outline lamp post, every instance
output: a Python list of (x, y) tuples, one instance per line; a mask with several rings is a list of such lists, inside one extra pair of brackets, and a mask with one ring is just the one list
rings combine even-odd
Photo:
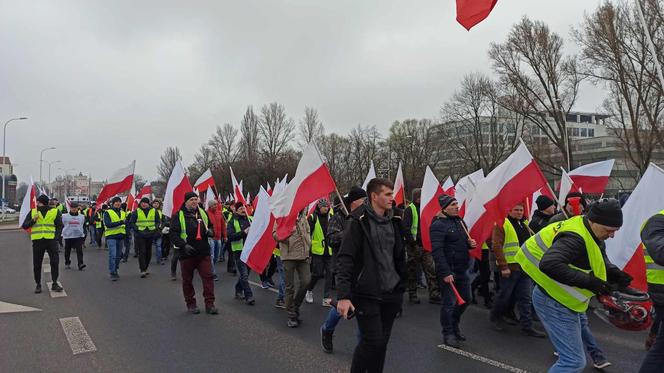
[(42, 172), (43, 156), (43, 153), (48, 150), (52, 150), (57, 149), (54, 147), (49, 147), (41, 150), (40, 155), (40, 160), (39, 164), (40, 170), (40, 178), (39, 176), (40, 187), (43, 183)]
[(57, 160), (52, 162), (44, 161), (47, 162), (49, 164), (48, 181), (49, 188), (50, 190), (51, 178), (51, 168), (53, 164), (61, 163), (63, 161), (59, 160)]
[(6, 183), (5, 177), (4, 166), (6, 163), (6, 130), (8, 125), (13, 121), (21, 120), (25, 120), (29, 118), (25, 117), (19, 117), (17, 118), (12, 118), (8, 120), (4, 123), (3, 134), (3, 152), (2, 157), (3, 155), (2, 164), (2, 197), (3, 205), (4, 207), (5, 191), (5, 181)]

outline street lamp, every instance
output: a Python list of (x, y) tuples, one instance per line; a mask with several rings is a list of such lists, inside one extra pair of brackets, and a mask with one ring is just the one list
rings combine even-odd
[(43, 153), (48, 150), (53, 150), (57, 148), (53, 147), (48, 147), (50, 148), (45, 148), (41, 150), (40, 155), (40, 160), (39, 164), (40, 170), (40, 178), (39, 176), (40, 185), (44, 184), (43, 183), (42, 173), (43, 155)]
[(63, 162), (61, 160), (57, 160), (52, 162), (46, 161), (45, 162), (49, 164), (48, 181), (49, 187), (50, 189), (51, 177), (51, 167), (54, 163), (55, 164)]
[(3, 155), (2, 166), (2, 197), (3, 205), (4, 207), (5, 191), (5, 177), (4, 166), (6, 162), (6, 130), (8, 125), (13, 121), (21, 120), (25, 120), (29, 118), (25, 117), (17, 117), (19, 118), (14, 118), (10, 119), (4, 123), (3, 136), (3, 152), (2, 157)]

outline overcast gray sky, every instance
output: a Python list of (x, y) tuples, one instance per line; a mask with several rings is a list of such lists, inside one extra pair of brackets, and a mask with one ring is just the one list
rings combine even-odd
[[(227, 122), (237, 125), (247, 105), (257, 107), (275, 100), (285, 105), (289, 115), (298, 121), (306, 104), (317, 108), (328, 132), (344, 133), (357, 124), (375, 125), (385, 133), (393, 120), (437, 116), (440, 105), (448, 98), (466, 72), (491, 70), (485, 53), (491, 41), (503, 41), (510, 28), (523, 14), (547, 22), (553, 30), (568, 38), (570, 27), (581, 22), (584, 12), (596, 8), (600, 0), (500, 0), (489, 18), (468, 33), (455, 20), (455, 0), (400, 1), (376, 0), (349, 0), (135, 1), (33, 1), (0, 1), (0, 118), (2, 122), (15, 116), (28, 116), (30, 120), (9, 124), (7, 136), (7, 153), (17, 165), (15, 171), (20, 181), (39, 176), (39, 154), (42, 147), (57, 146), (44, 157), (51, 161), (62, 160), (61, 167), (92, 174), (94, 179), (104, 179), (117, 169), (137, 160), (136, 172), (150, 179), (155, 177), (158, 158), (166, 146), (177, 145), (182, 151), (187, 166), (202, 143), (207, 140), (217, 125)], [(583, 91), (577, 109), (591, 112), (599, 106), (602, 96), (595, 90)], [(52, 176), (64, 173), (53, 166)]]

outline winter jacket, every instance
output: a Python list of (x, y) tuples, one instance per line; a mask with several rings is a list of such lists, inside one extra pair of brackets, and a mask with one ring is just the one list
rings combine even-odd
[(343, 211), (339, 211), (334, 214), (330, 219), (328, 224), (327, 235), (328, 245), (332, 247), (334, 253), (336, 254), (341, 246), (344, 230), (347, 222), (351, 217), (350, 215), (346, 215)]
[[(320, 223), (324, 238), (324, 244), (329, 246), (328, 235), (329, 227), (329, 223), (331, 219), (331, 214), (322, 214), (317, 207), (315, 211), (308, 219), (307, 218), (310, 230), (310, 235), (313, 240), (313, 236), (316, 224), (318, 222)], [(323, 250), (323, 256), (330, 256), (328, 249)]]
[(310, 229), (309, 224), (304, 216), (300, 215), (296, 222), (295, 229), (291, 235), (283, 241), (277, 241), (277, 223), (275, 222), (272, 233), (274, 238), (278, 243), (281, 254), (281, 260), (304, 260), (308, 259), (310, 255), (311, 243)]
[(113, 228), (125, 224), (125, 234), (120, 233), (112, 235), (106, 237), (106, 239), (125, 239), (127, 233), (129, 233), (126, 226), (127, 221), (122, 221), (112, 222), (109, 215), (108, 211), (113, 210), (119, 218), (121, 215), (121, 208), (116, 209), (110, 208), (104, 212), (103, 217), (103, 224), (106, 229)]
[[(128, 227), (133, 230), (135, 236), (143, 238), (156, 238), (161, 235), (161, 231), (159, 228), (161, 224), (161, 220), (159, 212), (155, 210), (155, 230), (149, 230), (145, 229), (140, 231), (136, 225), (137, 219), (137, 210), (128, 215)], [(145, 209), (140, 208), (147, 217), (151, 209), (152, 211), (154, 207), (149, 207)]]
[(214, 227), (214, 235), (213, 239), (216, 240), (226, 239), (227, 235), (227, 230), (225, 218), (224, 218), (220, 207), (218, 206), (214, 208), (208, 208), (207, 213), (213, 223)]
[(539, 210), (536, 210), (533, 215), (529, 224), (530, 229), (535, 233), (537, 233), (542, 229), (548, 225), (553, 215), (548, 215)]
[[(180, 210), (170, 218), (170, 222), (169, 237), (171, 242), (179, 251), (179, 255), (180, 259), (192, 257), (205, 256), (210, 256), (210, 249), (207, 232), (208, 229), (213, 229), (212, 222), (208, 219), (208, 227), (205, 227), (202, 221), (199, 228), (199, 222), (198, 222), (200, 210), (197, 207), (195, 211), (190, 211), (183, 205)], [(181, 225), (179, 215), (180, 211), (184, 213), (186, 236), (186, 240), (181, 239)], [(187, 244), (193, 247), (195, 250), (193, 254), (187, 254), (183, 249)], [(204, 210), (201, 211), (207, 215)], [(200, 239), (196, 238), (200, 235)]]
[[(246, 229), (250, 227), (251, 223), (248, 217), (241, 215), (237, 214), (233, 214), (227, 225), (227, 237), (230, 243), (232, 242), (246, 239), (247, 235), (245, 232)], [(235, 222), (236, 220), (239, 224), (240, 229), (237, 233), (235, 230)]]
[[(61, 236), (63, 228), (62, 215), (61, 213), (58, 213), (56, 217), (54, 222), (56, 230), (55, 233), (55, 239), (58, 240)], [(32, 214), (28, 213), (23, 223), (22, 224), (22, 228), (27, 230), (34, 225), (36, 221), (32, 219)], [(49, 206), (41, 206), (36, 208), (44, 217), (50, 208)]]
[[(641, 233), (641, 238), (644, 245), (647, 249), (649, 254), (655, 263), (664, 267), (664, 215), (658, 214), (650, 218), (645, 225)], [(664, 306), (664, 285), (658, 284), (654, 284), (648, 283), (648, 289), (654, 303), (659, 306)]]
[(338, 299), (362, 298), (383, 301), (395, 302), (400, 301), (406, 288), (407, 270), (405, 251), (400, 231), (401, 216), (395, 216), (391, 218), (392, 229), (394, 233), (393, 260), (394, 269), (399, 277), (399, 281), (392, 291), (386, 292), (381, 290), (381, 276), (377, 264), (377, 255), (381, 249), (380, 242), (375, 242), (372, 238), (370, 217), (368, 210), (370, 205), (364, 204), (353, 211), (344, 231), (342, 243), (337, 257), (336, 268), (336, 282)]
[(468, 237), (464, 229), (465, 224), (460, 217), (444, 216), (435, 218), (430, 227), (430, 234), (432, 249), (432, 255), (434, 260), (437, 277), (441, 279), (450, 275), (455, 274), (460, 275), (466, 272), (469, 266), (470, 255), (469, 250), (472, 250), (468, 241)]

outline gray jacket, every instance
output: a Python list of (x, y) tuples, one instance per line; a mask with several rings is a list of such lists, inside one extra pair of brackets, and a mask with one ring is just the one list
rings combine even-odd
[(274, 224), (272, 233), (275, 240), (277, 240), (281, 254), (281, 260), (305, 260), (310, 257), (311, 243), (310, 228), (307, 219), (301, 214), (296, 221), (295, 230), (288, 238), (283, 241), (278, 241), (276, 233), (277, 227), (277, 223)]

